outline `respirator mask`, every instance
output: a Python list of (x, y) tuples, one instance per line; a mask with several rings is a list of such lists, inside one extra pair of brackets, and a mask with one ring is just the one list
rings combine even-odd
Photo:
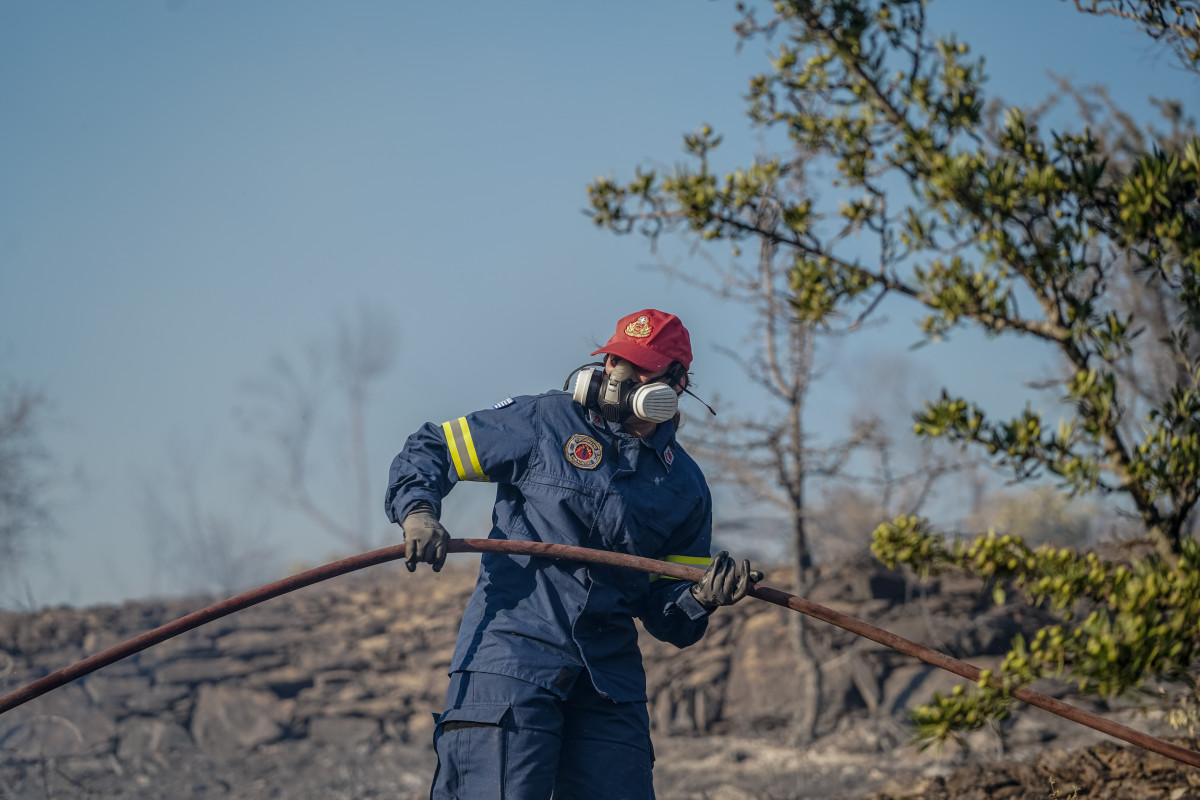
[(653, 382), (641, 383), (629, 362), (622, 360), (607, 376), (602, 365), (586, 365), (575, 373), (571, 390), (574, 401), (585, 407), (598, 411), (610, 422), (621, 423), (634, 418), (648, 422), (661, 423), (673, 418), (678, 410), (678, 396), (671, 384), (677, 383), (685, 372), (679, 363), (673, 364), (666, 374)]

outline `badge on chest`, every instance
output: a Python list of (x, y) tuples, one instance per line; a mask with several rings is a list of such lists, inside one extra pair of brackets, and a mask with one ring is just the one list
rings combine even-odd
[(579, 468), (591, 470), (598, 466), (602, 457), (602, 447), (596, 439), (583, 434), (575, 434), (569, 438), (564, 448), (565, 455), (570, 462)]

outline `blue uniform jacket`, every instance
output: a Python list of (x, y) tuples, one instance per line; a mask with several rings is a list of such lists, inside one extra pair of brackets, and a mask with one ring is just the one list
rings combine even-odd
[[(498, 485), (490, 538), (548, 542), (589, 547), (702, 566), (710, 564), (711, 496), (699, 466), (676, 443), (672, 424), (661, 424), (647, 440), (633, 437), (578, 404), (564, 391), (523, 396), (439, 425), (426, 424), (410, 437), (392, 465), (385, 505), (390, 519), (400, 523), (417, 504), (427, 503), (440, 515), (442, 498), (461, 480), (488, 481)], [(586, 669), (599, 692), (618, 702), (646, 700), (646, 688), (634, 617), (654, 636), (682, 648), (697, 641), (706, 630), (708, 613), (688, 591), (690, 583), (609, 566), (580, 564), (535, 557), (483, 554), (479, 577), (461, 626), (451, 669), (502, 674), (533, 683), (564, 696), (579, 671)]]

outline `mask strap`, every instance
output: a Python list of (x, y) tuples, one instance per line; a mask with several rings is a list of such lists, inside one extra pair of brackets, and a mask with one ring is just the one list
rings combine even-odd
[(684, 388), (683, 392), (689, 395), (695, 399), (707, 408), (711, 414), (715, 416), (717, 413), (714, 408), (701, 399), (696, 395), (688, 388)]
[(660, 380), (664, 380), (667, 384), (673, 388), (686, 376), (687, 371), (682, 364), (676, 361), (671, 363), (667, 371)]
[(604, 365), (604, 362), (591, 362), (589, 363), (583, 364), (571, 371), (565, 380), (562, 389), (564, 391), (570, 391), (570, 385), (573, 377), (586, 367), (598, 367), (603, 369)]
[[(687, 370), (678, 362), (673, 362), (665, 376), (667, 383), (673, 387), (683, 378), (687, 375)], [(685, 386), (683, 392), (694, 398), (708, 409), (710, 413), (715, 416), (717, 413), (713, 407), (701, 399)]]

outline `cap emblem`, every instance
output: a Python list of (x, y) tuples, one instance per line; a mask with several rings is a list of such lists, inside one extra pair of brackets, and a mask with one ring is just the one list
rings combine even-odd
[(624, 331), (626, 335), (636, 338), (646, 338), (650, 336), (652, 331), (647, 315), (641, 315), (635, 320), (627, 325)]
[(590, 470), (595, 468), (599, 465), (602, 455), (602, 446), (593, 438), (583, 434), (575, 434), (568, 439), (564, 449), (566, 456), (571, 463), (580, 468)]

